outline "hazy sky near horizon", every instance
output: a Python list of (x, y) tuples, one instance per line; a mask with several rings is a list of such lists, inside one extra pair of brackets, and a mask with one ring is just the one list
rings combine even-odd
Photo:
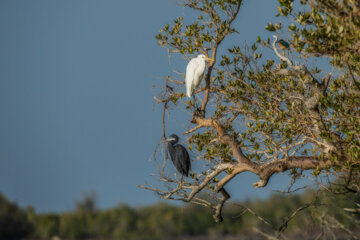
[[(114, 206), (120, 202), (136, 205), (152, 204), (160, 199), (154, 194), (136, 186), (151, 181), (150, 174), (155, 172), (156, 168), (150, 158), (161, 135), (161, 108), (155, 105), (153, 99), (154, 92), (153, 85), (162, 85), (165, 75), (173, 74), (173, 70), (184, 71), (187, 63), (184, 58), (177, 58), (169, 65), (167, 52), (156, 44), (154, 37), (162, 26), (179, 16), (183, 16), (185, 20), (193, 16), (193, 12), (185, 10), (174, 1), (166, 0), (119, 1), (115, 0), (31, 0), (1, 0), (0, 6), (0, 192), (22, 206), (31, 205), (38, 211), (66, 211), (74, 208), (74, 202), (80, 199), (84, 193), (92, 191), (97, 192), (99, 207), (106, 208)], [(250, 43), (259, 35), (268, 36), (264, 28), (268, 21), (274, 21), (277, 4), (277, 0), (246, 0), (235, 23), (240, 32), (223, 44), (232, 44), (236, 41), (241, 44)], [(284, 177), (275, 177), (267, 189), (253, 189), (251, 184), (258, 179), (253, 174), (245, 174), (235, 179), (228, 188), (234, 199), (266, 196), (283, 181)], [(176, 113), (177, 118), (168, 130), (180, 134), (184, 131), (183, 126), (176, 128), (176, 123), (181, 122), (183, 112)]]

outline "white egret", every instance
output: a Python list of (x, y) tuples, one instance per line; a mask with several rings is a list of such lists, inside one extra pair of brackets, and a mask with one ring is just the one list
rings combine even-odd
[(211, 61), (215, 61), (212, 59), (208, 58), (203, 54), (199, 54), (196, 58), (192, 58), (188, 64), (186, 70), (185, 85), (186, 83), (186, 94), (190, 99), (193, 94), (196, 88), (198, 88), (200, 84), (204, 74), (206, 65), (205, 62), (206, 60)]

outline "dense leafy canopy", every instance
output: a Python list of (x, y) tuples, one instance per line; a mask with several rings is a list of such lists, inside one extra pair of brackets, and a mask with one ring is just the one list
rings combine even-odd
[[(199, 110), (195, 108), (196, 104), (184, 96), (183, 81), (167, 75), (165, 89), (156, 100), (164, 106), (164, 113), (171, 106), (184, 109), (193, 115), (189, 129), (178, 129), (188, 136), (188, 147), (198, 158), (203, 160), (207, 170), (190, 174), (192, 178), (185, 182), (180, 181), (160, 169), (160, 180), (166, 184), (166, 189), (143, 187), (156, 192), (163, 198), (181, 200), (208, 206), (214, 210), (215, 221), (222, 221), (221, 211), (224, 204), (230, 197), (226, 190), (226, 184), (239, 174), (249, 171), (259, 176), (259, 182), (253, 183), (254, 187), (265, 187), (273, 174), (287, 171), (293, 178), (292, 184), (310, 169), (315, 177), (321, 175), (332, 175), (345, 177), (344, 188), (351, 192), (359, 192), (360, 135), (360, 2), (355, 0), (279, 0), (278, 12), (274, 13), (280, 20), (276, 23), (270, 23), (264, 28), (269, 32), (273, 32), (275, 39), (259, 36), (250, 47), (238, 42), (231, 45), (223, 45), (223, 40), (230, 35), (238, 32), (233, 26), (242, 5), (242, 0), (183, 0), (184, 5), (197, 13), (197, 20), (186, 26), (182, 17), (176, 19), (173, 23), (162, 28), (156, 38), (161, 46), (167, 48), (170, 54), (182, 54), (186, 59), (199, 53), (204, 54), (215, 60), (209, 64), (204, 77), (206, 84), (196, 92), (198, 99), (202, 98)], [(278, 43), (280, 37), (290, 44), (290, 50), (280, 51)], [(213, 193), (215, 200), (209, 200), (202, 197), (204, 192)], [(268, 49), (272, 50), (272, 54), (263, 54)], [(164, 137), (166, 125), (164, 120)]]

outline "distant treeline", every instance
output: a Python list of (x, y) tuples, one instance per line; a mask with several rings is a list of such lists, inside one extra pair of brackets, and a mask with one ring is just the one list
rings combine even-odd
[[(0, 239), (57, 239), (106, 239), (143, 240), (152, 239), (211, 239), (236, 239), (264, 239), (264, 233), (273, 233), (274, 229), (278, 229), (286, 227), (285, 234), (293, 239), (313, 239), (324, 229), (324, 222), (320, 219), (336, 219), (342, 226), (333, 226), (329, 223), (325, 224), (327, 228), (333, 228), (332, 232), (337, 236), (346, 236), (346, 230), (358, 231), (359, 225), (342, 210), (353, 207), (355, 203), (344, 196), (338, 197), (331, 197), (312, 191), (308, 191), (300, 195), (284, 195), (276, 194), (265, 200), (255, 200), (229, 204), (224, 210), (224, 221), (219, 224), (215, 223), (209, 209), (190, 204), (183, 206), (177, 206), (161, 203), (149, 206), (133, 208), (127, 205), (121, 204), (114, 208), (106, 210), (97, 210), (94, 201), (91, 197), (79, 202), (74, 211), (61, 213), (36, 213), (32, 207), (21, 209), (15, 204), (10, 202), (4, 195), (0, 195)], [(284, 226), (284, 223), (294, 211), (305, 206), (310, 206), (301, 211)], [(360, 196), (355, 196), (358, 202)], [(359, 220), (359, 215), (354, 218)], [(246, 209), (252, 209), (252, 213)]]

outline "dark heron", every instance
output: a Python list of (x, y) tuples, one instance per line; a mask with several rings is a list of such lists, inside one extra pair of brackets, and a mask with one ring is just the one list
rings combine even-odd
[(170, 154), (171, 159), (175, 167), (179, 173), (183, 176), (189, 177), (188, 176), (191, 164), (189, 155), (186, 149), (183, 145), (179, 144), (177, 144), (179, 139), (177, 135), (173, 134), (169, 136), (170, 137), (166, 140), (167, 142), (167, 147), (168, 151)]

